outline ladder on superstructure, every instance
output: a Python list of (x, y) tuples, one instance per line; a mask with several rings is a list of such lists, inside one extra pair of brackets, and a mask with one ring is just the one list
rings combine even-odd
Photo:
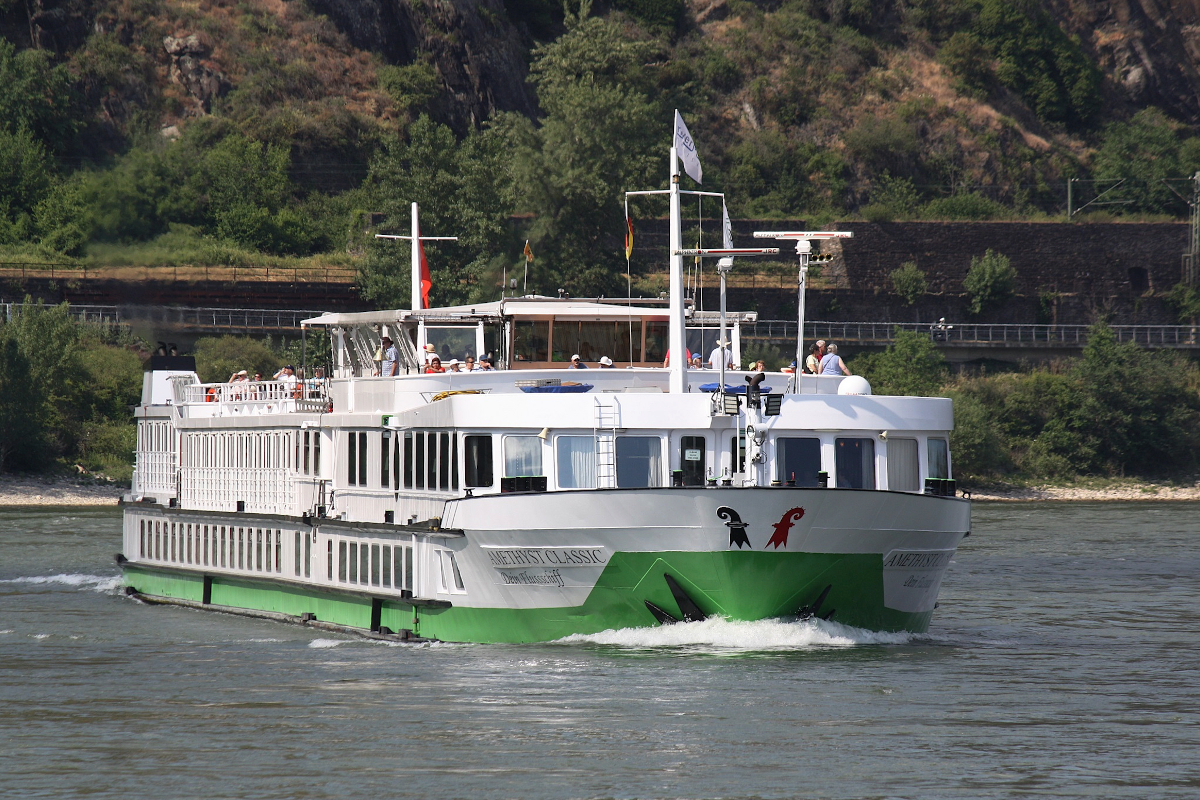
[(615, 441), (620, 422), (620, 410), (615, 397), (594, 396), (594, 432), (596, 452), (596, 466), (597, 488), (616, 488)]

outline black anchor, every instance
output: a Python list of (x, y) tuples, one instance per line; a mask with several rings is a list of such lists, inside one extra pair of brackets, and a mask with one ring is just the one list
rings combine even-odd
[(739, 549), (744, 545), (749, 546), (750, 544), (746, 532), (747, 524), (743, 522), (737, 512), (731, 508), (726, 506), (721, 506), (716, 511), (717, 516), (726, 521), (725, 524), (730, 528), (730, 548), (736, 544)]

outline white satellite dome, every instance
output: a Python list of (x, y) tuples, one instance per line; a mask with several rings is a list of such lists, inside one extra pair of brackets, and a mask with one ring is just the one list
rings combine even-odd
[(872, 395), (872, 390), (870, 384), (866, 379), (860, 376), (855, 375), (844, 378), (838, 386), (838, 395)]

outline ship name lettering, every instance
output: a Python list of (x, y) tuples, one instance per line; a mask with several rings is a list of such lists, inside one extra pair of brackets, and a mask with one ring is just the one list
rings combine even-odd
[(954, 553), (947, 551), (939, 552), (894, 552), (884, 561), (883, 568), (920, 569), (935, 569), (942, 568), (948, 565)]

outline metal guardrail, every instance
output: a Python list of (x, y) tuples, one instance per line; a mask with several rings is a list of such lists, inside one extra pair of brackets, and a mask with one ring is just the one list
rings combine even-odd
[[(1059, 347), (1080, 348), (1087, 343), (1090, 325), (993, 324), (973, 323), (948, 325), (944, 330), (927, 323), (896, 323), (805, 321), (805, 338), (807, 342), (822, 339), (843, 343), (886, 345), (892, 342), (896, 328), (929, 335), (938, 343), (954, 346), (1015, 347)], [(1200, 349), (1200, 327), (1175, 325), (1115, 325), (1110, 327), (1118, 341), (1135, 343), (1144, 347), (1159, 348)], [(792, 340), (796, 338), (797, 323), (793, 321), (773, 320), (760, 320), (756, 323), (742, 325), (742, 338)]]
[[(263, 309), (195, 308), (167, 306), (128, 306), (72, 304), (68, 306), (70, 313), (81, 321), (94, 323), (123, 324), (134, 322), (159, 322), (206, 330), (299, 330), (301, 321), (319, 315), (320, 311), (289, 309), (285, 310)], [(15, 314), (19, 314), (26, 304), (22, 303), (0, 303), (0, 317), (7, 321)]]
[(0, 278), (23, 280), (46, 279), (61, 281), (92, 280), (135, 281), (209, 282), (236, 283), (240, 282), (353, 284), (357, 278), (357, 270), (353, 267), (216, 266), (198, 265), (148, 266), (106, 266), (96, 267), (34, 262), (0, 262)]

